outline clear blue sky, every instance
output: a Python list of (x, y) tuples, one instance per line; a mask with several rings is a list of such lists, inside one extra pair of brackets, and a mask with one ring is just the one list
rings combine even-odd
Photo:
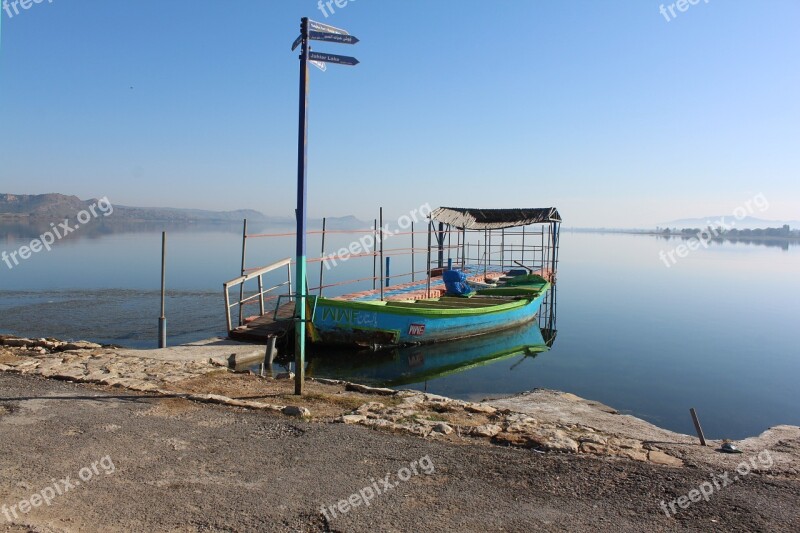
[(280, 216), (293, 213), (296, 170), (298, 60), (291, 48), (302, 15), (347, 29), (362, 40), (355, 46), (315, 43), (317, 50), (356, 56), (362, 63), (355, 68), (332, 66), (324, 73), (312, 68), (310, 102), (309, 203), (312, 216), (355, 214), (371, 220), (380, 205), (399, 214), (423, 204), (483, 207), (558, 206), (569, 226), (642, 226), (684, 217), (728, 214), (760, 192), (770, 201), (770, 210), (756, 215), (772, 219), (800, 219), (800, 3), (795, 0), (765, 2), (702, 0), (667, 22), (658, 0), (597, 1), (352, 0), (325, 19), (314, 0), (254, 1), (167, 0), (44, 0), (11, 17), (3, 10), (0, 55), (0, 192), (27, 193), (62, 192), (86, 198), (107, 196), (116, 204), (220, 209), (252, 208)]

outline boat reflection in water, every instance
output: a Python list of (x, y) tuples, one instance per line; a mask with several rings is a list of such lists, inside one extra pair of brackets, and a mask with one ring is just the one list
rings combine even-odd
[(395, 387), (422, 382), (517, 356), (533, 358), (549, 349), (555, 340), (557, 332), (555, 325), (555, 288), (551, 288), (535, 320), (528, 324), (501, 332), (438, 344), (422, 345), (377, 352), (327, 351), (312, 355), (306, 372), (311, 376), (338, 379), (377, 386)]

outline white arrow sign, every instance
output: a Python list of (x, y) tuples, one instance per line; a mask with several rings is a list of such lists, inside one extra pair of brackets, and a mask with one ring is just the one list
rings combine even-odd
[(311, 20), (308, 21), (310, 31), (311, 30), (322, 32), (332, 33), (344, 35), (349, 35), (349, 31), (339, 28), (338, 28), (321, 23)]

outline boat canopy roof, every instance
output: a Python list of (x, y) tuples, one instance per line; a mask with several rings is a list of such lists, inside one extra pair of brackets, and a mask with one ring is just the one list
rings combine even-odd
[(441, 222), (460, 229), (481, 230), (487, 230), (508, 228), (540, 223), (561, 222), (561, 218), (556, 208), (552, 207), (546, 208), (520, 208), (498, 209), (457, 208), (441, 207), (431, 213), (431, 220)]

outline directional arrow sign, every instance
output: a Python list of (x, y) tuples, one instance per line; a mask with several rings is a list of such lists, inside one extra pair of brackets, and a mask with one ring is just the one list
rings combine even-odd
[(301, 44), (302, 40), (302, 35), (301, 35), (297, 37), (297, 38), (294, 42), (291, 49), (293, 51)]
[(359, 42), (359, 39), (355, 36), (343, 34), (314, 31), (309, 31), (309, 38), (313, 40), (328, 41), (343, 44), (355, 44)]
[(331, 33), (345, 35), (349, 35), (349, 31), (339, 28), (338, 28), (321, 23), (311, 20), (308, 21), (310, 31), (311, 30), (314, 31)]
[(357, 65), (359, 62), (356, 58), (352, 57), (330, 54), (315, 52), (309, 52), (309, 60), (312, 60), (351, 66)]

